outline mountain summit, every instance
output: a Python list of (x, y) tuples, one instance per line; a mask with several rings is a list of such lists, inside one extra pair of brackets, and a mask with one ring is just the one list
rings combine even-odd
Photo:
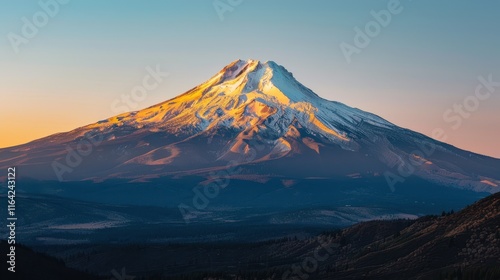
[[(322, 138), (326, 141), (334, 143), (347, 150), (356, 150), (358, 145), (349, 133), (355, 131), (360, 124), (367, 123), (378, 127), (391, 128), (395, 126), (379, 117), (344, 105), (340, 103), (324, 100), (299, 82), (283, 67), (271, 61), (262, 63), (256, 60), (237, 60), (224, 67), (221, 71), (204, 83), (175, 98), (140, 111), (122, 114), (86, 127), (90, 129), (97, 129), (101, 132), (112, 132), (116, 126), (127, 126), (136, 129), (149, 129), (154, 132), (161, 131), (179, 135), (192, 135), (205, 132), (214, 134), (220, 129), (228, 129), (240, 132), (235, 136), (236, 144), (230, 150), (249, 149), (241, 140), (249, 138), (257, 132), (266, 133), (267, 140), (272, 141), (282, 149), (291, 150), (290, 143), (282, 137), (297, 135), (299, 127), (314, 135)], [(317, 144), (312, 144), (314, 150), (318, 150)]]
[(347, 147), (349, 143), (347, 132), (341, 128), (345, 126), (352, 128), (356, 126), (363, 120), (378, 126), (390, 127), (394, 125), (374, 115), (348, 107), (339, 103), (329, 102), (321, 98), (309, 89), (294, 79), (293, 75), (283, 67), (271, 61), (262, 63), (256, 60), (237, 60), (224, 67), (221, 71), (204, 83), (177, 97), (167, 101), (137, 112), (126, 113), (101, 122), (96, 126), (89, 126), (93, 128), (105, 129), (115, 124), (128, 125), (135, 127), (144, 126), (159, 129), (173, 133), (178, 133), (184, 131), (202, 132), (217, 127), (222, 127), (249, 130), (266, 126), (285, 133), (288, 132), (290, 124), (294, 121), (322, 136)]
[[(464, 151), (395, 125), (373, 114), (322, 98), (296, 80), (288, 70), (272, 61), (236, 60), (205, 82), (174, 98), (142, 110), (122, 114), (64, 133), (57, 134), (15, 147), (0, 149), (0, 163), (2, 167), (21, 166), (25, 175), (36, 179), (83, 180), (105, 181), (111, 179), (147, 182), (156, 178), (181, 178), (188, 176), (209, 177), (208, 173), (239, 165), (238, 173), (230, 176), (254, 182), (267, 182), (274, 179), (282, 180), (287, 187), (298, 181), (314, 178), (352, 180), (383, 180), (386, 189), (388, 183), (394, 189), (393, 183), (405, 184), (408, 178), (417, 178), (441, 186), (483, 192), (498, 192), (500, 183), (500, 160)], [(82, 140), (93, 144), (91, 152), (82, 152)], [(81, 160), (71, 161), (75, 153)]]

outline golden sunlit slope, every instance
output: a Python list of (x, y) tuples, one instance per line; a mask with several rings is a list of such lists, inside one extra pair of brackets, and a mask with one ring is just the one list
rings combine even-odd
[[(388, 179), (402, 183), (411, 174), (442, 185), (477, 191), (496, 192), (500, 183), (497, 160), (460, 150), (417, 133), (398, 127), (375, 115), (340, 103), (323, 99), (296, 80), (288, 70), (272, 61), (236, 60), (205, 82), (174, 98), (142, 110), (122, 114), (64, 133), (60, 133), (19, 146), (0, 150), (0, 165), (22, 165), (34, 178), (65, 178), (71, 180), (83, 179), (102, 180), (120, 178), (145, 180), (177, 174), (195, 174), (226, 168), (229, 162), (239, 165), (273, 164), (278, 170), (272, 174), (298, 174), (307, 177), (347, 176), (351, 174), (371, 174), (363, 176), (384, 176), (389, 169), (394, 176)], [(89, 153), (80, 149), (82, 142), (89, 141), (93, 147)], [(261, 170), (253, 165), (248, 173), (255, 177)], [(76, 164), (70, 160), (79, 157)], [(79, 172), (73, 172), (79, 164)]]
[[(295, 117), (312, 126), (320, 133), (329, 138), (349, 142), (345, 132), (340, 131), (324, 120), (326, 116), (316, 105), (322, 100), (317, 95), (294, 80), (286, 70), (272, 62), (262, 63), (256, 60), (241, 61), (237, 60), (227, 66), (206, 82), (177, 97), (143, 110), (119, 115), (89, 126), (88, 129), (96, 128), (102, 131), (114, 126), (128, 125), (138, 128), (147, 128), (153, 131), (161, 130), (176, 133), (184, 130), (189, 127), (195, 130), (206, 130), (219, 125), (237, 128), (244, 128), (257, 127), (273, 115), (281, 115), (292, 119)], [(386, 121), (378, 120), (383, 125), (389, 125)]]

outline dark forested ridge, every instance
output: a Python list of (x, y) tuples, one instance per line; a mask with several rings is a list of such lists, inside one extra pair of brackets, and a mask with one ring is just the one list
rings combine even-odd
[[(92, 244), (44, 248), (48, 252), (57, 256), (59, 260), (36, 253), (23, 247), (19, 248), (20, 261), (19, 270), (27, 275), (36, 271), (38, 275), (57, 272), (56, 277), (39, 279), (70, 279), (57, 277), (72, 274), (72, 279), (91, 279), (86, 275), (65, 267), (64, 263), (69, 267), (111, 278), (110, 269), (125, 267), (128, 275), (133, 275), (137, 279), (307, 279), (353, 279), (500, 279), (500, 201), (500, 193), (490, 196), (456, 213), (449, 212), (439, 216), (427, 216), (414, 220), (373, 221), (361, 223), (341, 230), (333, 230), (314, 237), (302, 238), (294, 236), (261, 242), (222, 242), (163, 244)], [(21, 264), (25, 261), (30, 262), (29, 267)], [(41, 267), (33, 267), (32, 263), (37, 264)]]

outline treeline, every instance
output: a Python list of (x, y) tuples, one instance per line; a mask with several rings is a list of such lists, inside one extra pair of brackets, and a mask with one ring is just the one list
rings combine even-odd
[(438, 279), (441, 280), (475, 280), (479, 279), (484, 280), (496, 280), (500, 279), (500, 266), (490, 266), (488, 267), (478, 267), (458, 268), (446, 270), (441, 272)]

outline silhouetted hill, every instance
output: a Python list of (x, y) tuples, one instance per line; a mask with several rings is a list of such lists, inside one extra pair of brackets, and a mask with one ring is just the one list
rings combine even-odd
[(82, 280), (99, 279), (97, 277), (66, 267), (63, 261), (57, 259), (41, 253), (35, 252), (29, 248), (19, 244), (15, 245), (16, 259), (15, 273), (10, 272), (6, 269), (8, 267), (6, 254), (9, 252), (10, 245), (5, 241), (1, 239), (0, 244), (0, 252), (2, 252), (2, 267), (0, 275), (2, 280), (14, 279), (39, 280), (54, 280), (61, 279)]
[[(437, 277), (441, 279), (453, 279), (444, 277), (453, 275), (457, 276), (461, 273), (463, 277), (470, 274), (480, 273), (467, 279), (500, 279), (500, 194), (494, 194), (455, 214), (448, 214), (438, 217), (422, 217), (402, 230), (394, 232), (393, 236), (388, 238), (381, 238), (365, 246), (358, 246), (351, 240), (352, 247), (350, 251), (351, 257), (348, 263), (351, 268), (347, 271), (337, 274), (337, 279), (352, 279), (363, 276), (386, 279), (390, 277), (397, 279), (404, 276), (408, 279), (429, 279)], [(374, 239), (370, 236), (379, 232), (370, 232), (365, 229), (371, 227), (371, 223), (363, 223), (342, 231), (342, 237), (348, 239)], [(384, 224), (392, 222), (379, 222), (379, 228)], [(364, 230), (366, 236), (358, 237)]]
[[(93, 273), (103, 275), (109, 272), (109, 268), (125, 266), (129, 274), (154, 279), (356, 279), (500, 279), (500, 192), (488, 197), (457, 213), (446, 213), (441, 216), (428, 216), (413, 220), (371, 221), (357, 224), (346, 229), (327, 232), (312, 238), (290, 237), (262, 242), (247, 243), (241, 242), (225, 243), (219, 242), (164, 244), (121, 244), (81, 245), (87, 254), (68, 254), (74, 247), (67, 249), (60, 247), (52, 251), (58, 251), (60, 256), (66, 256), (68, 266), (81, 268), (82, 264)], [(300, 273), (293, 272), (298, 266)]]

